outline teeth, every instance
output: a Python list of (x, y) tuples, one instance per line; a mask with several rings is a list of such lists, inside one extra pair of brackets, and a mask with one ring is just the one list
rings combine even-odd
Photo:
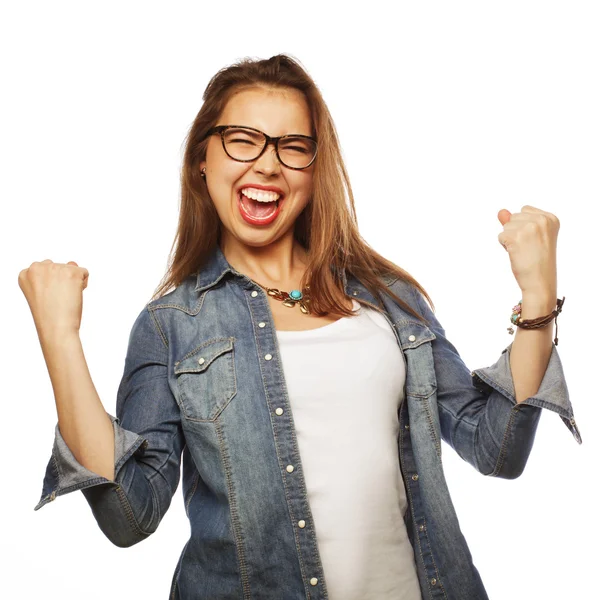
[(245, 188), (241, 190), (241, 193), (247, 197), (260, 202), (272, 202), (278, 200), (280, 196), (278, 193), (270, 191), (259, 190), (254, 188)]

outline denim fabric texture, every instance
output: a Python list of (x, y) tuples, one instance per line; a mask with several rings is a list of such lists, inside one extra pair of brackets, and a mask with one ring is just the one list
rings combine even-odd
[[(231, 268), (218, 246), (205, 266), (174, 290), (144, 307), (135, 321), (130, 334), (123, 375), (117, 394), (116, 417), (111, 415), (115, 436), (115, 481), (110, 481), (79, 465), (55, 427), (55, 439), (36, 510), (59, 496), (81, 489), (102, 532), (118, 547), (129, 547), (144, 540), (158, 528), (182, 477), (183, 500), (192, 529), (171, 581), (170, 600), (327, 600), (326, 576), (322, 568), (273, 321), (266, 293), (247, 277)], [(512, 343), (502, 351), (495, 365), (470, 371), (445, 335), (445, 331), (418, 290), (399, 279), (384, 280), (390, 288), (431, 323), (427, 327), (384, 294), (382, 312), (395, 332), (406, 366), (405, 398), (399, 410), (398, 458), (410, 504), (404, 518), (414, 551), (423, 600), (485, 600), (488, 596), (459, 525), (442, 468), (442, 439), (481, 474), (512, 480), (522, 474), (530, 454), (542, 409), (557, 412), (578, 443), (582, 441), (575, 422), (560, 358), (555, 346), (537, 394), (517, 405), (509, 360)], [(377, 304), (377, 300), (352, 275), (342, 274), (348, 296)]]

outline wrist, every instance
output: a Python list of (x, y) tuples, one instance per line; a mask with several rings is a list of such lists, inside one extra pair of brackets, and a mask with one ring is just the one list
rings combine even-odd
[(78, 331), (53, 329), (55, 330), (47, 330), (39, 332), (39, 337), (42, 348), (51, 350), (82, 343)]
[(548, 315), (554, 310), (556, 309), (557, 302), (557, 298), (556, 294), (523, 293), (521, 304), (521, 319), (534, 319)]

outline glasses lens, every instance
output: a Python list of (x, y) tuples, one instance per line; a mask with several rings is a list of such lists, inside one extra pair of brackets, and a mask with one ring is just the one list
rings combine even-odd
[(242, 128), (232, 128), (225, 131), (223, 137), (227, 153), (233, 158), (239, 160), (252, 160), (258, 157), (262, 150), (265, 144), (265, 138), (261, 133)]
[(297, 136), (286, 136), (279, 141), (279, 154), (282, 162), (286, 165), (293, 168), (305, 168), (311, 163), (315, 156), (317, 148), (316, 142), (308, 138)]

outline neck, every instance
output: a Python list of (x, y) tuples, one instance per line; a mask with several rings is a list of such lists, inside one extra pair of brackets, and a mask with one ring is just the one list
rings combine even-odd
[(292, 229), (289, 233), (269, 244), (262, 246), (250, 246), (223, 232), (220, 246), (225, 257), (232, 267), (262, 285), (287, 291), (298, 288), (301, 279), (305, 271), (307, 262), (307, 252), (294, 238)]

